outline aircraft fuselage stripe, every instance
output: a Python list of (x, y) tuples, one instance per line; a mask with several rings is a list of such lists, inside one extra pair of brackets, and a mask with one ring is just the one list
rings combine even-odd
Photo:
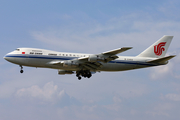
[[(56, 56), (44, 56), (40, 55), (42, 56), (27, 55), (8, 55), (4, 57), (22, 58), (27, 58), (42, 59), (47, 59), (62, 60), (71, 60), (79, 57), (68, 57), (64, 58), (66, 57)], [(139, 60), (137, 64), (137, 61), (128, 61), (118, 60), (114, 60), (109, 62), (108, 63), (127, 64), (139, 65), (154, 66), (158, 66), (158, 64), (147, 63), (145, 62), (139, 62)]]

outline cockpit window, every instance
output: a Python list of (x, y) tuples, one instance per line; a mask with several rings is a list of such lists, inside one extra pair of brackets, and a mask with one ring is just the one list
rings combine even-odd
[(20, 51), (20, 49), (16, 49), (15, 51)]

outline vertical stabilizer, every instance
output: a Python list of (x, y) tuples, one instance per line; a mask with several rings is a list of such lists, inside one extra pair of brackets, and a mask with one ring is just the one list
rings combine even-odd
[(167, 51), (172, 40), (173, 36), (168, 36), (166, 35), (164, 36), (158, 40), (158, 41), (153, 44), (148, 48), (138, 55), (137, 57), (146, 57), (159, 58), (164, 57)]

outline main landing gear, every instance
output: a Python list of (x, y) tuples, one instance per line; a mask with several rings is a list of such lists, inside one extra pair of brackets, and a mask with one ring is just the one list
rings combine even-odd
[(92, 76), (91, 72), (88, 70), (81, 70), (76, 72), (76, 75), (80, 81), (82, 77), (83, 77), (87, 78), (85, 77), (90, 78)]
[(23, 69), (22, 65), (20, 65), (21, 68), (20, 73), (23, 73), (24, 72)]

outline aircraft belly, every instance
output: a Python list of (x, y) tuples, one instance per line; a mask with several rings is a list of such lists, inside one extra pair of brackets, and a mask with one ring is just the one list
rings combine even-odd
[(31, 58), (29, 58), (29, 65), (33, 67), (46, 67), (46, 63), (50, 61), (51, 60), (45, 59)]
[(154, 65), (139, 64), (141, 63), (135, 62), (131, 62), (127, 63), (129, 62), (125, 63), (121, 62), (123, 63), (108, 63), (104, 64), (103, 62), (103, 67), (102, 67), (98, 70), (107, 71), (121, 71), (130, 70), (142, 68), (148, 67), (152, 67)]
[(11, 58), (12, 57), (8, 58), (11, 60), (9, 61), (15, 64), (22, 65), (26, 65), (24, 66), (29, 65), (28, 59), (26, 58), (19, 58), (13, 57)]
[(77, 70), (78, 68), (77, 67), (73, 67), (69, 66), (65, 67), (62, 65), (57, 65), (47, 64), (52, 61), (54, 60), (50, 59), (42, 59), (34, 58), (36, 59), (32, 58), (29, 58), (29, 65), (27, 66), (35, 67), (39, 67), (48, 68), (57, 69), (72, 70)]
[(117, 63), (106, 63), (108, 64), (103, 64), (103, 67), (100, 69), (103, 71), (121, 71), (135, 69), (136, 68), (136, 64), (131, 64)]

